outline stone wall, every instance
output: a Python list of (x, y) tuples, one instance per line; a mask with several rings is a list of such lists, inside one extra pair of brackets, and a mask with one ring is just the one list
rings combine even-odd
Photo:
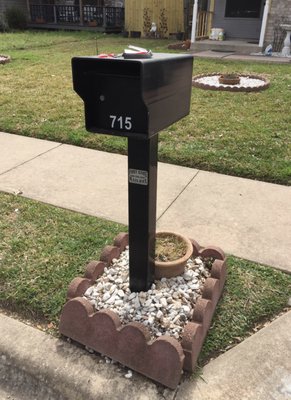
[(272, 2), (269, 13), (265, 38), (265, 44), (269, 44), (273, 42), (274, 36), (274, 30), (277, 25), (281, 22), (282, 23), (283, 21), (291, 23), (291, 0), (272, 0)]

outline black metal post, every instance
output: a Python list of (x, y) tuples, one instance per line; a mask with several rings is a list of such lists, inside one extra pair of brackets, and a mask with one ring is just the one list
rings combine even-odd
[(134, 292), (147, 291), (153, 282), (154, 278), (155, 237), (156, 229), (156, 205), (157, 183), (157, 165), (158, 143), (158, 134), (151, 138), (143, 140), (132, 138), (128, 138), (128, 184), (129, 200), (128, 204), (129, 208), (129, 265), (130, 289)]

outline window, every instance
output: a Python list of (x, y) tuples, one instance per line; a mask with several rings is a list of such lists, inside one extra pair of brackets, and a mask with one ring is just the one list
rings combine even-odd
[(261, 1), (263, 0), (226, 0), (226, 1), (225, 17), (238, 18), (258, 18), (260, 17), (261, 5)]
[(198, 2), (198, 6), (200, 11), (207, 11), (208, 9), (208, 0), (199, 0)]

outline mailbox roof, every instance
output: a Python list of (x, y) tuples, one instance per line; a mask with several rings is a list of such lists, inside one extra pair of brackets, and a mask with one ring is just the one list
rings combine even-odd
[(143, 64), (150, 63), (158, 61), (175, 60), (177, 60), (185, 58), (193, 58), (193, 55), (189, 54), (180, 54), (160, 53), (153, 53), (153, 56), (150, 58), (146, 58), (142, 59), (138, 58), (134, 59), (134, 58), (127, 59), (121, 56), (119, 58), (119, 56), (115, 58), (98, 58), (98, 56), (81, 56), (76, 58), (91, 59), (96, 59), (101, 60), (105, 62), (109, 62), (116, 61), (116, 62), (137, 63)]

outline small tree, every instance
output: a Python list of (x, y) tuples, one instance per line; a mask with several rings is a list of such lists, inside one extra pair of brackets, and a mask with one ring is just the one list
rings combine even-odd
[(9, 28), (5, 17), (4, 15), (0, 14), (0, 32), (3, 32), (8, 31)]
[(10, 29), (22, 30), (27, 28), (27, 18), (25, 13), (20, 9), (16, 7), (11, 7), (6, 10), (5, 14), (8, 25)]
[(167, 10), (164, 8), (160, 10), (159, 25), (159, 32), (161, 37), (163, 38), (167, 35), (168, 29), (168, 25)]
[(145, 36), (149, 36), (150, 31), (152, 24), (153, 21), (152, 20), (151, 13), (149, 8), (144, 8), (143, 13), (143, 28), (144, 34)]

